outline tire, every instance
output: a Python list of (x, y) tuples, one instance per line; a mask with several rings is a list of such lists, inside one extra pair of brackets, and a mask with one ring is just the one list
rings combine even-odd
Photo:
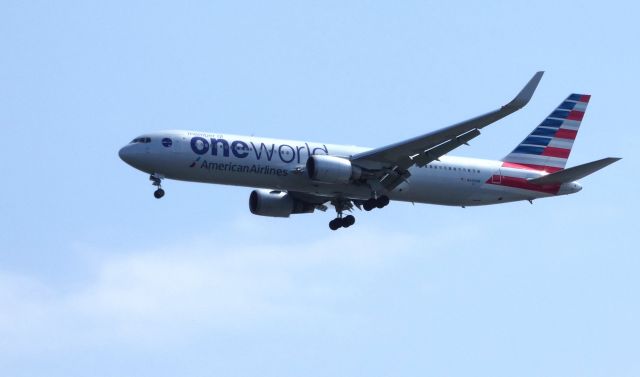
[(165, 193), (163, 189), (157, 189), (154, 193), (154, 197), (157, 199), (159, 199), (163, 197)]
[(376, 207), (376, 205), (374, 201), (370, 199), (363, 203), (363, 209), (366, 211), (370, 211)]
[(386, 196), (381, 196), (376, 199), (376, 204), (377, 208), (383, 208), (388, 205), (390, 201), (388, 197)]
[(348, 215), (342, 219), (343, 227), (347, 228), (351, 226), (355, 223), (355, 217), (351, 215)]

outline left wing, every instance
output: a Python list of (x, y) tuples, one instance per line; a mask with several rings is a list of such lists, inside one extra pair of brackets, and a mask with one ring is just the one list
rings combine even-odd
[(480, 116), (419, 136), (403, 141), (354, 155), (351, 159), (352, 163), (368, 168), (376, 169), (387, 169), (387, 173), (380, 181), (386, 190), (391, 190), (411, 175), (405, 170), (414, 165), (423, 166), (462, 145), (480, 134), (480, 129), (501, 119), (525, 106), (531, 98), (541, 79), (544, 72), (540, 71), (536, 73), (512, 101), (498, 109)]

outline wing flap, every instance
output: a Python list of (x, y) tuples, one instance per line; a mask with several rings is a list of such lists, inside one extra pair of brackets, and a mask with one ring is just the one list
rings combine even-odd
[[(480, 135), (480, 131), (478, 129), (474, 129), (466, 133), (455, 138), (453, 138), (433, 148), (429, 149), (418, 155), (412, 158), (412, 162), (421, 167), (435, 160), (462, 145), (467, 143), (472, 139)], [(408, 168), (410, 165), (403, 168)]]

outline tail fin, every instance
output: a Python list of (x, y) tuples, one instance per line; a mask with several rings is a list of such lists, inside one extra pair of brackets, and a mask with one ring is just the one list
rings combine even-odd
[(590, 99), (590, 95), (576, 94), (571, 94), (524, 140), (508, 155), (502, 159), (504, 167), (541, 170), (551, 173), (564, 169), (583, 117)]

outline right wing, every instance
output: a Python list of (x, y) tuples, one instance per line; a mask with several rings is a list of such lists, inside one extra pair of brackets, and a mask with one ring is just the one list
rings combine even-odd
[(387, 175), (380, 181), (386, 189), (390, 190), (397, 186), (409, 176), (407, 169), (413, 165), (423, 166), (462, 145), (480, 134), (479, 129), (491, 124), (524, 107), (530, 100), (544, 72), (540, 71), (536, 73), (512, 101), (498, 109), (480, 116), (423, 135), (354, 155), (350, 158), (354, 164), (374, 169), (387, 169)]

